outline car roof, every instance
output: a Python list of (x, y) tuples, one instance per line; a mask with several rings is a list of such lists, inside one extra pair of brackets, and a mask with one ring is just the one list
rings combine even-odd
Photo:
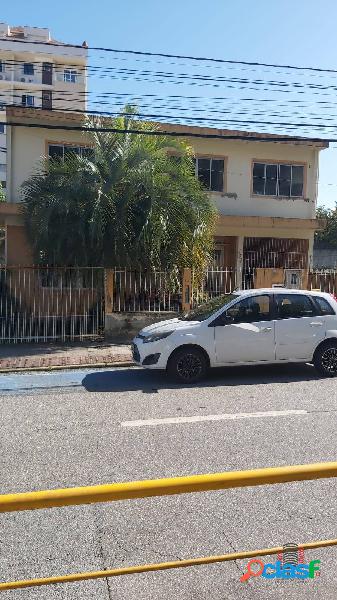
[(329, 293), (322, 292), (315, 290), (307, 290), (290, 288), (278, 287), (271, 288), (262, 288), (246, 290), (237, 290), (233, 293), (238, 296), (255, 295), (259, 295), (262, 293), (285, 294), (297, 294), (308, 295), (308, 294), (312, 295), (323, 296), (329, 296)]

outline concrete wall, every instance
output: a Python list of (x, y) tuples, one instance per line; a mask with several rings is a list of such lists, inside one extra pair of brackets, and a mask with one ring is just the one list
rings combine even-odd
[(175, 312), (138, 312), (126, 313), (111, 313), (105, 315), (105, 337), (107, 338), (122, 339), (126, 341), (130, 340), (143, 328), (157, 322), (174, 318), (179, 315)]
[(337, 249), (318, 249), (314, 248), (313, 257), (313, 263), (314, 267), (319, 268), (324, 268), (322, 267), (328, 268), (337, 269)]

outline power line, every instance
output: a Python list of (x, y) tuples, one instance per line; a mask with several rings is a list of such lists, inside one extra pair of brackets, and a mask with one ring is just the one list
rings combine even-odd
[[(116, 111), (111, 111), (83, 110), (62, 108), (62, 112), (74, 113), (77, 114), (99, 116), (134, 116), (149, 119), (173, 119), (204, 122), (207, 121), (211, 122), (244, 124), (255, 125), (273, 125), (289, 127), (303, 127), (323, 129), (330, 128), (337, 129), (337, 124), (322, 124), (301, 122), (297, 123), (278, 121), (259, 121), (255, 119), (226, 119), (215, 117), (211, 118), (207, 117), (194, 117), (196, 116), (186, 117), (185, 115), (144, 113), (132, 113)], [(5, 107), (18, 107), (18, 104), (6, 104)], [(39, 110), (41, 109), (32, 107), (30, 110)], [(20, 108), (29, 108), (20, 106)], [(58, 111), (58, 109), (51, 109), (54, 110)]]
[[(86, 71), (93, 72), (91, 73), (101, 72), (106, 75), (100, 75), (100, 77), (106, 77), (108, 73), (118, 70), (122, 71), (143, 72), (148, 74), (153, 73), (153, 70), (135, 69), (131, 69), (130, 67), (122, 68), (124, 67), (115, 66), (92, 64), (78, 65), (74, 64), (58, 63), (57, 62), (52, 65), (58, 72), (59, 68), (66, 69), (75, 69), (82, 73)], [(2, 60), (3, 66), (8, 65), (11, 67), (21, 66), (29, 64), (34, 66), (34, 74), (44, 72), (43, 66), (41, 60), (17, 59), (6, 58)], [(239, 71), (250, 72), (262, 72), (255, 69), (243, 69), (238, 67), (234, 68)], [(176, 73), (176, 77), (183, 76), (192, 78), (194, 76), (187, 73)], [(173, 75), (173, 73), (169, 73), (166, 71), (160, 71), (156, 74), (168, 74)], [(181, 63), (175, 63), (169, 62), (168, 65), (177, 65), (181, 66)], [(120, 59), (120, 57), (111, 57), (115, 60), (128, 60), (126, 59)], [(282, 74), (282, 71), (275, 71), (279, 74)], [(263, 73), (269, 73), (272, 71), (266, 71)], [(184, 64), (184, 66), (189, 66), (191, 65)], [(2, 72), (6, 72), (3, 68)], [(164, 64), (161, 61), (160, 64)]]
[(193, 132), (170, 131), (152, 130), (124, 129), (109, 127), (91, 127), (59, 125), (51, 125), (35, 123), (25, 123), (0, 121), (0, 125), (12, 126), (15, 127), (36, 128), (52, 130), (81, 131), (89, 133), (113, 133), (139, 135), (152, 136), (158, 136), (196, 138), (232, 140), (257, 141), (274, 143), (283, 142), (298, 142), (304, 144), (308, 142), (319, 143), (332, 142), (337, 142), (337, 138), (313, 138), (315, 137), (306, 138), (298, 136), (281, 136), (272, 134), (268, 134), (264, 137), (260, 135), (245, 133), (233, 135), (213, 134), (208, 134)]
[(12, 43), (28, 44), (54, 46), (61, 48), (75, 48), (85, 50), (108, 52), (120, 54), (124, 54), (156, 57), (169, 58), (198, 61), (203, 62), (212, 62), (219, 63), (262, 67), (277, 68), (306, 71), (332, 73), (337, 73), (337, 69), (327, 69), (316, 67), (306, 67), (291, 65), (245, 61), (222, 59), (206, 57), (183, 55), (178, 55), (165, 53), (119, 49), (93, 46), (87, 48), (81, 45), (48, 41), (34, 41), (19, 39), (4, 38), (0, 41), (8, 41)]
[[(337, 115), (328, 115), (324, 117), (324, 123), (310, 122), (299, 122), (259, 120), (255, 117), (250, 119), (234, 118), (223, 118), (219, 116), (213, 116), (212, 117), (193, 115), (189, 116), (176, 114), (176, 113), (167, 114), (149, 113), (137, 112), (135, 116), (146, 119), (170, 119), (200, 122), (225, 123), (232, 123), (256, 125), (271, 125), (287, 127), (309, 127), (322, 129), (331, 128), (336, 128), (337, 124), (333, 123), (332, 124), (325, 122), (328, 120), (336, 119)], [(125, 111), (110, 111), (102, 109), (98, 110), (89, 110), (60, 107), (51, 110), (87, 115), (116, 116), (123, 114), (135, 114)], [(3, 103), (4, 107), (20, 107), (22, 108), (22, 103)], [(60, 101), (65, 103), (72, 104), (70, 99), (65, 100), (54, 96), (54, 101)], [(260, 111), (258, 114), (262, 116), (265, 114), (270, 116), (271, 112)], [(41, 110), (37, 107), (23, 107), (32, 110)], [(12, 98), (21, 98), (21, 94), (13, 94)], [(236, 114), (246, 115), (246, 111), (240, 111)], [(220, 111), (214, 111), (210, 110), (207, 114), (216, 112), (216, 115)], [(173, 110), (172, 106), (167, 106), (166, 109)], [(198, 112), (202, 112), (202, 109), (193, 109)], [(185, 110), (178, 107), (174, 107), (174, 109)], [(221, 111), (222, 115), (225, 112), (233, 112), (232, 111)], [(321, 119), (321, 117), (315, 117)]]

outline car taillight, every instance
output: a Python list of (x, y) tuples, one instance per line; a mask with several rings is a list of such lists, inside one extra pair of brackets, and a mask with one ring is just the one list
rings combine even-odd
[(336, 295), (335, 295), (332, 293), (328, 294), (337, 302), (337, 298)]

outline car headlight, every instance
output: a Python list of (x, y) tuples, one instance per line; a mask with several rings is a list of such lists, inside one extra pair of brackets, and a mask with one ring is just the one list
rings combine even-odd
[(170, 335), (175, 331), (173, 330), (169, 330), (171, 331), (160, 332), (152, 334), (143, 338), (143, 343), (155, 342), (160, 340), (164, 339)]

